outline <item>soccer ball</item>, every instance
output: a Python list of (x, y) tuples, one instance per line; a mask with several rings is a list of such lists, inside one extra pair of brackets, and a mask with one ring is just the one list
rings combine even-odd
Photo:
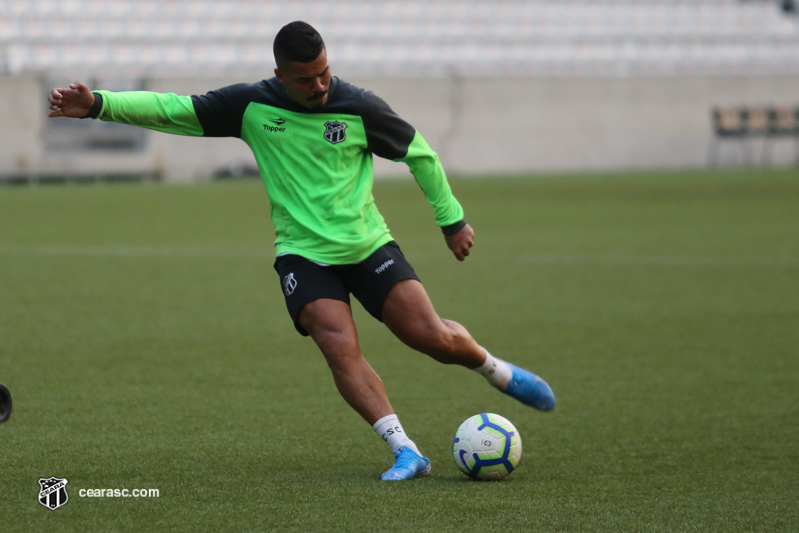
[(489, 413), (480, 413), (469, 418), (461, 424), (455, 434), (452, 448), (453, 456), (458, 467), (462, 472), (473, 479), (484, 480), (501, 480), (510, 474), (518, 464), (522, 451), (522, 445), (520, 435), (512, 423), (500, 415)]

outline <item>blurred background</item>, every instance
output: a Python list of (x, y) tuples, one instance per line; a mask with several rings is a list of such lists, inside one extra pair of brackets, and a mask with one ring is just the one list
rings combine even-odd
[[(272, 39), (281, 26), (296, 19), (314, 24), (326, 41), (332, 71), (341, 78), (374, 91), (417, 128), (440, 155), (450, 175), (494, 175), (635, 169), (684, 169), (711, 166), (787, 166), (799, 163), (799, 18), (794, 0), (337, 0), (256, 1), (245, 0), (0, 0), (0, 183), (79, 179), (145, 178), (184, 182), (251, 175), (254, 163), (246, 145), (237, 139), (182, 138), (98, 121), (46, 118), (48, 90), (80, 79), (96, 89), (133, 90), (198, 94), (232, 83), (270, 78), (273, 72)], [(407, 175), (407, 167), (389, 162), (375, 162), (378, 176)]]

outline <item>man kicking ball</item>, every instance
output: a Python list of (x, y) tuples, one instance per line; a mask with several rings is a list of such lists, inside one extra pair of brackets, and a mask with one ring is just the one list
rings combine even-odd
[(332, 76), (324, 43), (318, 32), (305, 22), (292, 22), (281, 29), (274, 40), (275, 77), (250, 84), (236, 84), (201, 95), (181, 96), (140, 91), (130, 92), (92, 91), (81, 82), (50, 91), (50, 117), (96, 118), (182, 135), (242, 138), (252, 149), (269, 197), (276, 234), (276, 268), (288, 309), (297, 331), (312, 338), (325, 356), (340, 394), (390, 446), (395, 456), (394, 466), (382, 475), (382, 480), (406, 480), (430, 474), (430, 463), (403, 429), (387, 397), (383, 383), (362, 355), (350, 306), (350, 294), (354, 295), (371, 315), (384, 323), (402, 342), (444, 364), (457, 364), (477, 371), (495, 388), (538, 410), (553, 410), (556, 401), (550, 387), (536, 375), (492, 356), (474, 340), (462, 325), (438, 316), (416, 274), (393, 239), (373, 200), (372, 154), (407, 164), (433, 209), (447, 245), (458, 260), (463, 261), (473, 247), (474, 231), (464, 220), (463, 209), (452, 194), (439, 159), (420, 134), (376, 95)]

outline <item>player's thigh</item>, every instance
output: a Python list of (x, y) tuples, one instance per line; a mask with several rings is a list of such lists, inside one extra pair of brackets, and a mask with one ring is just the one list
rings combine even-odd
[(393, 334), (406, 344), (417, 349), (424, 349), (441, 341), (441, 337), (446, 334), (446, 330), (421, 282), (409, 279), (397, 283), (391, 290), (384, 304), (382, 316), (383, 321)]
[(350, 351), (357, 345), (357, 334), (350, 306), (346, 303), (340, 300), (325, 298), (320, 298), (306, 304), (300, 311), (298, 317), (298, 322), (310, 335), (325, 353), (331, 352)]

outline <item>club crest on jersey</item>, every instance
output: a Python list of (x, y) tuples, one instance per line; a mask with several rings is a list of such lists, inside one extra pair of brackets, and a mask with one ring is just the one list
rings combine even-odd
[(324, 138), (332, 144), (337, 144), (343, 142), (346, 138), (345, 131), (347, 127), (346, 123), (336, 122), (338, 121), (331, 122), (329, 121), (325, 123), (326, 129), (324, 133)]

